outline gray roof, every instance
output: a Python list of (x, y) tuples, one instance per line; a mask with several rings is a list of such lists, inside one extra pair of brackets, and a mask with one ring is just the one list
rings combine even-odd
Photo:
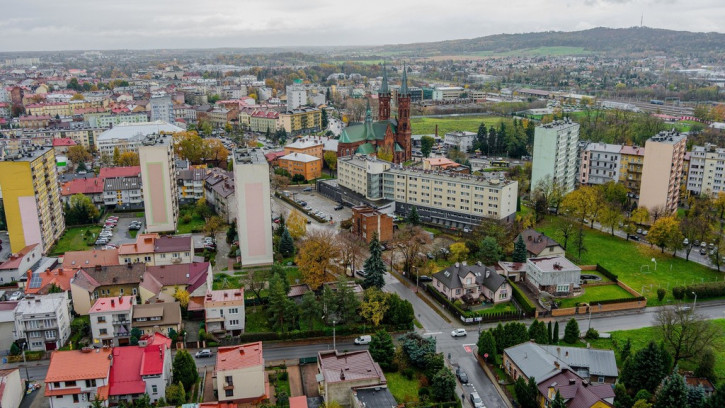
[(129, 123), (123, 123), (116, 125), (112, 128), (104, 132), (98, 136), (97, 141), (101, 141), (117, 139), (129, 139), (140, 136), (142, 137), (153, 134), (164, 132), (171, 133), (180, 132), (185, 130), (177, 126), (161, 121), (157, 121), (153, 122)]
[(398, 405), (395, 399), (387, 387), (373, 387), (369, 388), (359, 389), (355, 390), (357, 398), (365, 407), (388, 408), (397, 407)]
[(508, 355), (510, 360), (518, 367), (527, 378), (533, 377), (538, 383), (560, 372), (560, 368), (570, 368), (565, 364), (561, 364), (558, 370), (554, 364), (557, 360), (554, 356), (544, 351), (538, 344), (530, 342), (526, 342), (503, 350)]
[[(566, 368), (586, 379), (591, 376), (617, 377), (618, 373), (615, 356), (613, 350), (604, 350), (557, 346), (553, 345), (541, 345), (531, 342), (527, 342), (503, 350), (527, 377), (534, 377), (538, 383), (556, 374), (562, 369)], [(559, 369), (554, 365), (559, 362)]]
[(104, 191), (131, 190), (137, 190), (141, 188), (141, 177), (133, 176), (135, 177), (117, 177), (109, 178), (105, 179), (104, 184)]
[(433, 277), (450, 289), (459, 288), (463, 287), (462, 282), (469, 273), (473, 273), (476, 277), (476, 280), (479, 285), (482, 285), (495, 292), (501, 285), (505, 283), (506, 278), (500, 275), (491, 267), (480, 265), (469, 265), (457, 263), (433, 275)]
[(589, 375), (599, 376), (618, 377), (618, 372), (615, 355), (613, 350), (608, 350), (592, 349), (569, 347), (559, 347), (560, 353), (557, 351), (557, 346), (549, 345), (541, 345), (540, 347), (550, 354), (559, 358), (559, 360), (565, 363), (579, 373), (585, 368)]

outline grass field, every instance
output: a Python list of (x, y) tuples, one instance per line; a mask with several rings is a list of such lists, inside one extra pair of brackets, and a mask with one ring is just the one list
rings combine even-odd
[[(632, 352), (645, 347), (651, 339), (656, 341), (661, 337), (656, 327), (647, 327), (639, 329), (623, 331), (617, 331), (611, 332), (611, 339), (601, 339), (590, 341), (592, 347), (603, 349), (614, 349), (619, 369), (621, 370), (622, 364), (619, 351), (624, 345), (629, 337), (632, 344)], [(715, 355), (715, 373), (719, 380), (725, 379), (725, 339), (720, 337), (713, 348)], [(689, 370), (693, 370), (696, 366), (696, 361), (683, 361), (678, 364), (680, 369)], [(725, 333), (725, 319), (717, 319), (711, 321), (716, 325)]]
[(494, 305), (494, 306), (483, 309), (475, 310), (477, 312), (488, 314), (506, 312), (514, 312), (518, 309), (514, 306), (512, 302), (503, 302)]
[(398, 371), (393, 373), (385, 373), (389, 390), (398, 403), (409, 402), (418, 402), (418, 390), (420, 387), (419, 381), (414, 377), (409, 380), (400, 373)]
[(492, 125), (498, 126), (501, 121), (510, 122), (508, 118), (493, 116), (460, 116), (456, 117), (433, 117), (411, 118), (411, 126), (415, 134), (431, 134), (435, 133), (435, 126), (438, 125), (438, 135), (442, 137), (446, 133), (456, 131), (464, 131), (477, 132), (481, 122), (485, 123), (488, 128)]
[(186, 234), (194, 232), (200, 232), (203, 230), (205, 223), (204, 219), (195, 215), (195, 214), (191, 216), (191, 220), (187, 223), (184, 223), (181, 218), (182, 214), (181, 214), (177, 228), (177, 234)]
[(269, 326), (266, 314), (263, 306), (254, 306), (246, 308), (245, 312), (246, 316), (245, 328), (245, 332), (255, 333), (264, 332), (268, 332), (272, 331)]
[(563, 299), (561, 302), (560, 307), (574, 307), (578, 303), (585, 303), (596, 304), (597, 301), (606, 300), (628, 298), (634, 297), (628, 292), (617, 285), (608, 285), (604, 286), (596, 286), (584, 288), (584, 294), (578, 297)]
[[(51, 255), (61, 255), (68, 251), (79, 251), (92, 248), (95, 241), (95, 236), (100, 232), (101, 228), (100, 226), (92, 226), (90, 227), (71, 227), (67, 228), (62, 236), (50, 252)], [(93, 235), (85, 239), (84, 234), (90, 230)]]
[[(671, 303), (674, 299), (671, 292), (672, 287), (680, 285), (704, 282), (712, 282), (718, 279), (722, 280), (720, 273), (699, 264), (674, 257), (667, 253), (662, 254), (659, 248), (632, 241), (627, 241), (596, 230), (585, 228), (585, 236), (584, 240), (587, 251), (582, 254), (582, 259), (576, 263), (588, 265), (599, 264), (618, 276), (621, 281), (637, 291), (648, 297), (648, 306), (659, 305), (656, 295), (657, 288), (663, 287), (668, 291), (663, 303)], [(535, 228), (560, 241), (560, 237), (551, 223), (551, 217)], [(571, 241), (566, 255), (573, 260), (577, 260), (577, 254), (574, 250)], [(651, 261), (652, 257), (656, 260), (656, 264)]]
[(555, 47), (543, 47), (522, 49), (512, 50), (504, 52), (484, 51), (475, 52), (467, 55), (484, 56), (554, 56), (577, 55), (587, 55), (591, 54), (591, 51), (586, 50), (582, 47), (577, 47), (557, 46)]

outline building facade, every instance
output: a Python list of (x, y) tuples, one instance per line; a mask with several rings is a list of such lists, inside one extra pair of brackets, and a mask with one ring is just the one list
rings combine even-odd
[(393, 235), (393, 219), (388, 215), (380, 212), (368, 206), (358, 206), (352, 208), (352, 232), (356, 235), (364, 240), (369, 244), (375, 235), (382, 242), (386, 242), (392, 239)]
[(553, 295), (568, 295), (580, 288), (580, 283), (581, 269), (562, 256), (532, 258), (527, 259), (527, 280), (533, 284), (538, 290), (545, 291)]
[(142, 183), (144, 187), (143, 194), (146, 228), (147, 232), (176, 232), (179, 211), (178, 206), (178, 186), (175, 178), (176, 172), (173, 148), (172, 137), (168, 135), (161, 135), (144, 139), (143, 146), (139, 148), (139, 155)]
[(617, 183), (620, 179), (621, 153), (622, 145), (598, 143), (589, 143), (583, 152), (580, 164), (580, 178), (579, 182), (583, 185), (600, 185), (611, 181)]
[(644, 147), (632, 146), (622, 146), (620, 153), (621, 158), (620, 171), (620, 183), (624, 184), (628, 191), (628, 196), (634, 199), (638, 199), (641, 186), (642, 173), (645, 151)]
[(477, 134), (473, 132), (463, 131), (454, 132), (446, 133), (444, 139), (444, 144), (450, 148), (453, 147), (457, 149), (462, 152), (469, 152), (472, 148), (475, 139)]
[(725, 191), (725, 178), (723, 178), (725, 166), (725, 149), (719, 148), (715, 145), (707, 143), (703, 146), (693, 146), (690, 155), (690, 159), (689, 170), (687, 178), (687, 189), (691, 194), (696, 195), (703, 194), (713, 196), (718, 195), (721, 191)]
[(172, 124), (175, 122), (175, 118), (172, 100), (170, 96), (166, 95), (163, 96), (151, 97), (149, 101), (150, 118), (151, 122), (160, 121)]
[(121, 296), (109, 298), (104, 297), (97, 299), (89, 311), (91, 330), (93, 345), (97, 347), (102, 346), (122, 346), (130, 344), (131, 320), (133, 305), (135, 302), (135, 296)]
[(290, 135), (294, 136), (304, 134), (318, 132), (322, 130), (321, 123), (321, 110), (316, 108), (298, 108), (279, 113), (278, 122), (279, 120), (278, 128), (283, 129)]
[(303, 176), (305, 180), (313, 180), (321, 176), (322, 168), (322, 159), (307, 154), (294, 152), (278, 158), (278, 166), (283, 169), (287, 170), (292, 176), (299, 175)]
[(15, 340), (23, 340), (28, 344), (27, 349), (31, 351), (44, 351), (55, 350), (62, 347), (67, 341), (70, 336), (70, 319), (67, 294), (63, 293), (56, 293), (40, 296), (29, 296), (20, 301), (15, 310)]
[(101, 405), (108, 408), (109, 384), (109, 375), (113, 357), (111, 348), (101, 348), (94, 350), (89, 349), (62, 351), (56, 351), (51, 354), (50, 362), (45, 379), (46, 386), (44, 395), (48, 398), (51, 408), (91, 408), (93, 400), (97, 397), (104, 400)]
[(238, 207), (236, 220), (243, 266), (262, 265), (271, 265), (273, 261), (272, 230), (272, 221), (269, 167), (262, 151), (258, 149), (239, 149), (234, 152), (234, 171), (235, 191)]
[(577, 146), (579, 138), (579, 124), (566, 120), (549, 123), (535, 128), (531, 185), (533, 190), (543, 180), (549, 178), (563, 186), (565, 193), (573, 190), (575, 186), (577, 173)]
[(299, 153), (308, 155), (323, 159), (323, 149), (324, 145), (323, 141), (311, 137), (309, 138), (302, 138), (297, 140), (292, 143), (288, 144), (284, 147), (284, 151), (285, 155), (295, 153)]
[(639, 207), (646, 207), (651, 212), (655, 209), (659, 209), (669, 214), (675, 212), (679, 203), (680, 187), (682, 180), (682, 171), (686, 149), (687, 137), (674, 131), (665, 131), (647, 140), (645, 147), (646, 153), (643, 165), (639, 203)]
[(343, 187), (347, 188), (371, 200), (378, 200), (383, 198), (383, 173), (390, 168), (392, 163), (363, 155), (355, 155), (338, 159), (337, 164), (337, 170), (338, 184)]
[(212, 290), (206, 293), (204, 300), (204, 305), (206, 330), (208, 333), (237, 335), (244, 332), (245, 326), (245, 315), (244, 288), (240, 289), (220, 290)]
[(255, 403), (267, 398), (268, 381), (264, 372), (265, 366), (263, 355), (262, 342), (257, 342), (227, 347), (220, 347), (217, 352), (215, 370), (215, 379), (214, 387), (218, 394), (219, 401), (233, 401), (239, 403)]

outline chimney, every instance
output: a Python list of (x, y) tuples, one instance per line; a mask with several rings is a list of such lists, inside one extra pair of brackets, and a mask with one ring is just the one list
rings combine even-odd
[(341, 369), (340, 374), (340, 380), (344, 381), (345, 380), (345, 376), (344, 371), (345, 370)]
[(119, 305), (121, 305), (123, 300), (123, 298), (124, 297), (120, 296), (118, 298)]
[(28, 284), (31, 282), (32, 278), (32, 274), (33, 274), (32, 270), (29, 269), (27, 272), (27, 276)]
[(49, 268), (47, 268), (45, 272), (46, 272), (47, 275), (50, 275), (51, 273), (51, 269)]
[(115, 307), (115, 299), (112, 298), (111, 301), (111, 307)]
[(554, 365), (557, 370), (560, 369), (560, 365), (558, 361), (556, 361), (555, 360)]

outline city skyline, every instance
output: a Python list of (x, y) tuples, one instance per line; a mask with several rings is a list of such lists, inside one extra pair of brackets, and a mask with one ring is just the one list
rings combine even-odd
[(8, 52), (27, 51), (208, 48), (231, 47), (356, 46), (426, 42), (479, 37), (489, 35), (549, 31), (574, 31), (598, 27), (622, 28), (643, 25), (650, 27), (698, 32), (723, 31), (720, 23), (725, 17), (725, 4), (712, 0), (588, 0), (581, 2), (558, 0), (547, 2), (546, 6), (534, 4), (529, 0), (514, 0), (506, 3), (506, 7), (491, 1), (455, 1), (453, 6), (449, 3), (421, 4), (406, 0), (390, 3), (377, 0), (352, 4), (344, 8), (330, 0), (301, 3), (288, 0), (248, 1), (213, 0), (198, 5), (188, 0), (145, 2), (136, 0), (120, 3), (91, 2), (75, 0), (59, 3), (42, 0), (7, 4), (0, 24), (5, 34), (0, 40), (0, 49)]

